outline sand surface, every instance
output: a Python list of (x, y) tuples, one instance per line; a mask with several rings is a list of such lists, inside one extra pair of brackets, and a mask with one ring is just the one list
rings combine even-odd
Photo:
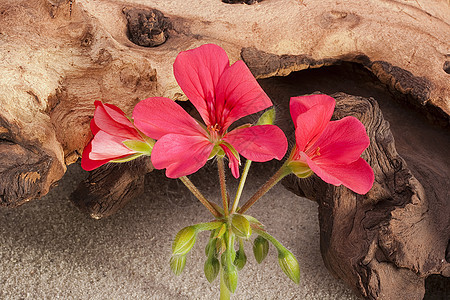
[[(178, 277), (172, 274), (168, 263), (171, 251), (171, 242), (178, 230), (188, 225), (211, 220), (211, 215), (187, 190), (180, 182), (166, 178), (160, 170), (146, 175), (146, 193), (133, 201), (117, 214), (102, 220), (91, 219), (76, 208), (69, 200), (70, 193), (87, 174), (77, 164), (69, 167), (68, 172), (55, 188), (44, 198), (26, 204), (16, 209), (0, 209), (0, 299), (218, 299), (218, 279), (210, 285), (203, 274), (204, 248), (209, 234), (202, 233), (188, 258), (184, 273)], [(254, 259), (250, 243), (246, 244), (247, 264), (239, 274), (238, 287), (233, 299), (357, 299), (344, 284), (330, 275), (324, 266), (319, 252), (319, 227), (317, 219), (317, 203), (296, 196), (279, 184), (248, 211), (266, 225), (267, 229), (295, 254), (299, 261), (301, 269), (301, 280), (299, 286), (292, 283), (279, 268), (275, 248), (271, 247), (267, 259), (260, 266)], [(219, 194), (216, 188), (216, 171), (214, 165), (208, 165), (197, 174), (193, 175), (192, 179), (209, 199), (216, 199)], [(266, 179), (261, 165), (255, 164), (250, 171), (250, 181), (243, 197), (248, 198)], [(269, 167), (276, 171), (277, 163), (269, 163)], [(230, 192), (236, 183), (230, 179)]]

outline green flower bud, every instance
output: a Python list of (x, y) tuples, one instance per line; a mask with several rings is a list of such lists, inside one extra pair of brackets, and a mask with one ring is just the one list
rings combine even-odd
[(205, 248), (205, 254), (207, 257), (211, 256), (211, 253), (209, 252), (213, 251), (212, 253), (214, 254), (216, 251), (215, 247), (216, 245), (216, 239), (212, 238), (211, 237), (207, 244)]
[(176, 256), (172, 256), (170, 260), (170, 266), (174, 274), (178, 276), (179, 275), (181, 274), (185, 266), (186, 262), (186, 256), (184, 255), (174, 255)]
[(234, 214), (232, 217), (232, 227), (233, 233), (237, 236), (242, 238), (247, 239), (251, 236), (252, 232), (249, 221), (243, 216), (238, 214)]
[(185, 255), (191, 250), (195, 243), (196, 239), (197, 232), (194, 227), (190, 226), (184, 228), (178, 232), (173, 243), (172, 249), (173, 251), (173, 255)]
[(253, 245), (253, 251), (255, 258), (258, 263), (261, 263), (266, 257), (268, 253), (269, 248), (269, 244), (268, 240), (261, 236), (259, 236), (254, 240)]
[(240, 271), (245, 265), (247, 261), (247, 257), (244, 250), (243, 243), (241, 239), (239, 239), (239, 248), (237, 252), (236, 251), (236, 256), (234, 261), (234, 265), (236, 266), (238, 271)]
[(256, 125), (271, 125), (274, 123), (275, 117), (275, 110), (276, 109), (272, 108), (263, 113), (256, 123)]
[(222, 256), (222, 270), (223, 272), (222, 277), (223, 275), (224, 282), (227, 288), (231, 293), (235, 292), (237, 286), (238, 274), (237, 270), (233, 262), (231, 251), (226, 251)]
[(204, 268), (204, 272), (207, 279), (211, 284), (214, 281), (218, 274), (220, 270), (220, 264), (218, 259), (214, 257), (210, 257), (205, 261)]
[(295, 257), (290, 251), (286, 250), (284, 251), (279, 251), (278, 256), (278, 258), (279, 264), (281, 268), (288, 277), (297, 284), (299, 284), (300, 278), (300, 270), (298, 262)]

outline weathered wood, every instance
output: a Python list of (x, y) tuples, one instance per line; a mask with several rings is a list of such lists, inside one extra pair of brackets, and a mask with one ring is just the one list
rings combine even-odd
[(425, 180), (430, 189), (426, 192), (423, 185), (413, 176), (404, 159), (397, 153), (388, 122), (384, 118), (375, 100), (338, 93), (333, 95), (337, 101), (336, 110), (332, 118), (338, 119), (351, 114), (364, 123), (371, 141), (370, 147), (362, 154), (373, 168), (375, 175), (375, 184), (369, 193), (363, 196), (356, 194), (344, 187), (336, 187), (326, 184), (316, 176), (301, 180), (293, 176), (285, 180), (284, 184), (298, 194), (318, 202), (321, 237), (321, 250), (324, 261), (328, 269), (337, 276), (345, 281), (364, 297), (370, 299), (422, 299), (425, 291), (424, 279), (431, 274), (442, 274), (450, 277), (450, 264), (446, 252), (449, 243), (450, 231), (450, 209), (448, 205), (449, 193), (448, 170), (429, 170)]
[[(0, 189), (4, 205), (14, 205), (43, 195), (64, 174), (66, 165), (76, 161), (90, 136), (89, 120), (93, 114), (93, 100), (103, 100), (120, 106), (128, 114), (136, 102), (151, 96), (165, 96), (174, 99), (185, 99), (172, 74), (172, 64), (178, 52), (207, 43), (217, 43), (225, 49), (233, 62), (238, 59), (242, 48), (257, 48), (256, 61), (270, 70), (257, 77), (285, 75), (293, 71), (344, 61), (359, 62), (370, 68), (375, 75), (394, 91), (406, 95), (424, 111), (448, 126), (450, 90), (446, 64), (448, 60), (450, 34), (448, 6), (443, 0), (424, 3), (405, 1), (362, 1), (337, 3), (331, 0), (318, 1), (263, 1), (254, 5), (232, 5), (213, 0), (198, 2), (149, 0), (143, 5), (137, 0), (118, 1), (6, 0), (0, 2), (0, 56), (0, 114), (4, 122), (4, 132), (16, 132), (15, 136), (2, 146), (2, 156), (19, 155), (21, 161), (30, 161), (32, 155), (41, 152), (53, 159), (47, 164), (41, 164), (34, 179), (27, 181), (31, 186), (21, 193), (17, 179), (1, 181)], [(162, 26), (162, 31), (154, 36), (168, 39), (159, 47), (143, 48), (130, 41), (126, 13), (133, 9), (149, 10), (156, 9), (165, 15), (153, 23)], [(284, 58), (283, 66), (274, 68), (262, 53)], [(16, 150), (26, 144), (43, 151)], [(256, 64), (250, 61), (244, 50), (243, 56), (254, 69)], [(136, 25), (148, 25), (153, 22), (137, 22)], [(170, 19), (171, 26), (164, 26), (166, 18)], [(16, 176), (26, 177), (27, 169)]]
[(108, 216), (116, 212), (135, 197), (141, 195), (144, 191), (144, 183), (145, 175), (153, 170), (149, 157), (145, 156), (126, 163), (109, 163), (89, 173), (89, 177), (79, 184), (78, 188), (72, 193), (71, 198), (74, 203), (82, 210), (86, 212), (92, 217), (98, 219)]

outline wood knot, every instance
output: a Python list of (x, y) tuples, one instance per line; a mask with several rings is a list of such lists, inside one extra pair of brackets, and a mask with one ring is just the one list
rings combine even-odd
[(169, 19), (163, 15), (161, 11), (154, 9), (144, 9), (124, 8), (123, 11), (126, 16), (127, 21), (128, 37), (130, 41), (140, 46), (147, 47), (154, 47), (163, 44), (169, 36), (169, 30), (172, 29), (172, 25)]
[(448, 74), (450, 74), (450, 61), (445, 61), (443, 66), (443, 70)]

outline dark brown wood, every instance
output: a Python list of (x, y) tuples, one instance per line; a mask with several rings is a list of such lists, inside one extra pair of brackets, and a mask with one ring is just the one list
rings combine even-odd
[[(301, 180), (294, 176), (287, 178), (283, 183), (297, 194), (318, 202), (321, 239), (321, 251), (325, 264), (330, 271), (355, 289), (357, 293), (368, 299), (422, 299), (425, 292), (424, 282), (426, 277), (432, 274), (450, 275), (450, 263), (446, 255), (450, 234), (450, 209), (448, 205), (449, 193), (448, 170), (444, 166), (440, 169), (429, 169), (426, 177), (422, 179), (429, 188), (427, 193), (422, 183), (414, 176), (405, 161), (397, 152), (393, 136), (375, 100), (340, 93), (333, 95), (338, 102), (333, 117), (338, 119), (351, 114), (364, 123), (371, 141), (370, 146), (362, 155), (374, 169), (375, 181), (373, 188), (364, 196), (358, 195), (343, 186), (337, 187), (325, 183), (316, 176)], [(415, 157), (418, 161), (423, 158)]]
[(82, 210), (86, 212), (93, 218), (98, 219), (109, 216), (116, 212), (134, 198), (142, 194), (144, 190), (144, 183), (145, 175), (153, 170), (149, 157), (145, 156), (126, 163), (109, 163), (96, 169), (89, 173), (89, 177), (79, 184), (78, 188), (71, 194), (71, 200)]

